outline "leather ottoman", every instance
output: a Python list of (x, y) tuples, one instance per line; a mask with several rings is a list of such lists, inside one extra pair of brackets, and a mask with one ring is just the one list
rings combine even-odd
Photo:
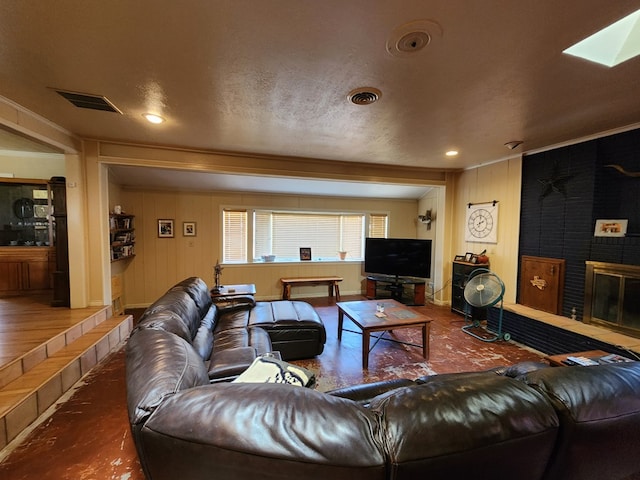
[(270, 337), (273, 351), (279, 351), (283, 360), (291, 360), (305, 358), (311, 358), (322, 353), (326, 339), (326, 330), (320, 317), (312, 306), (306, 302), (283, 300), (284, 301), (257, 302), (255, 307), (251, 310), (248, 327), (259, 327), (267, 331)]

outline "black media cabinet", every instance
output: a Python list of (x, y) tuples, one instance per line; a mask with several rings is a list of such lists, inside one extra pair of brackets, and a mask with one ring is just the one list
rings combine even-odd
[(457, 261), (453, 261), (452, 276), (452, 288), (451, 311), (464, 316), (468, 313), (471, 315), (471, 319), (476, 320), (486, 320), (487, 316), (485, 308), (479, 308), (470, 306), (466, 301), (464, 297), (464, 290), (470, 274), (475, 270), (480, 268), (489, 269), (489, 264), (474, 264), (469, 262)]
[(426, 280), (413, 277), (398, 277), (386, 275), (369, 275), (366, 279), (366, 297), (369, 299), (378, 299), (391, 298), (408, 305), (414, 305), (419, 306), (425, 304), (425, 288)]

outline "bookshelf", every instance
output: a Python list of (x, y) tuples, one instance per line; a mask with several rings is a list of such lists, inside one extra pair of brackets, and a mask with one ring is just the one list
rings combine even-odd
[(110, 248), (111, 262), (119, 261), (131, 258), (135, 256), (135, 240), (134, 215), (122, 214), (110, 214)]

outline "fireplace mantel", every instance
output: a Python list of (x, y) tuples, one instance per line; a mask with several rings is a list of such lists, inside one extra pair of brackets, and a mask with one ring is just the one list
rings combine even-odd
[(640, 266), (601, 262), (587, 261), (586, 266), (585, 281), (584, 322), (597, 325), (635, 337), (640, 339)]

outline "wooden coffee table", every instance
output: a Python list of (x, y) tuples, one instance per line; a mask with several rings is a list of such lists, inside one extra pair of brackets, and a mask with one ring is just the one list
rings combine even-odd
[[(340, 302), (336, 304), (338, 308), (338, 340), (341, 341), (344, 317), (347, 316), (362, 332), (362, 359), (363, 369), (367, 369), (369, 353), (373, 347), (370, 348), (370, 342), (371, 332), (382, 332), (406, 328), (422, 327), (422, 345), (418, 345), (393, 339), (378, 337), (374, 347), (380, 339), (422, 348), (424, 358), (429, 359), (429, 343), (430, 319), (408, 308), (400, 302), (390, 299), (384, 300), (375, 300)], [(376, 304), (383, 304), (385, 317), (376, 317)]]

